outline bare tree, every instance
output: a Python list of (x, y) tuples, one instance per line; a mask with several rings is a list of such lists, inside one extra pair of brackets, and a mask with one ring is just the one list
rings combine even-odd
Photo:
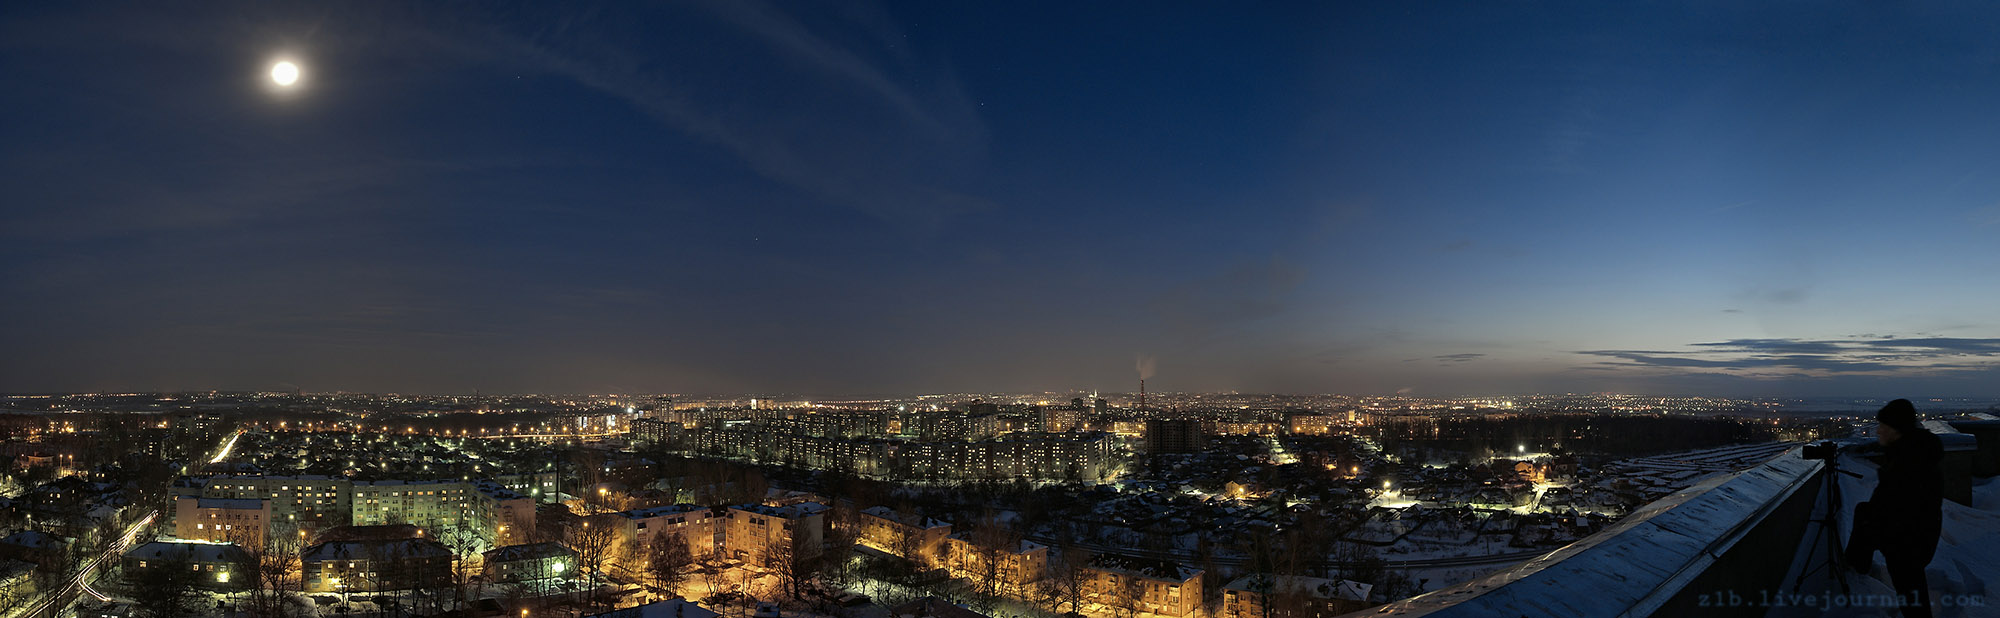
[(1066, 605), (1069, 612), (1081, 612), (1082, 604), (1089, 594), (1093, 575), (1088, 566), (1092, 556), (1089, 550), (1076, 547), (1066, 547), (1051, 562), (1040, 586), (1041, 597), (1051, 613), (1062, 613)]
[(812, 558), (804, 558), (806, 552), (803, 545), (802, 534), (794, 534), (795, 530), (784, 533), (784, 541), (764, 547), (764, 565), (778, 576), (778, 594), (789, 600), (797, 600), (802, 597), (807, 582), (811, 582), (817, 565)]
[(669, 594), (678, 595), (680, 586), (687, 578), (687, 569), (696, 562), (686, 539), (681, 532), (675, 531), (668, 534), (656, 535), (649, 547), (647, 569), (654, 583), (654, 588), (663, 589)]
[(608, 498), (608, 493), (601, 493), (597, 490), (604, 481), (604, 454), (594, 449), (581, 448), (573, 451), (570, 460), (574, 476), (574, 493), (587, 508), (586, 513), (594, 514), (609, 510), (604, 503), (604, 498)]
[(598, 594), (605, 564), (611, 557), (617, 537), (615, 528), (608, 521), (592, 517), (585, 517), (575, 522), (568, 531), (566, 544), (575, 552), (585, 594), (585, 601), (594, 605), (603, 603)]
[(922, 535), (925, 518), (919, 515), (909, 503), (905, 502), (898, 506), (893, 516), (898, 521), (891, 524), (890, 529), (896, 532), (893, 548), (898, 555), (912, 562), (918, 571), (926, 570), (932, 567), (931, 561), (933, 557), (924, 555), (924, 539)]
[(252, 616), (275, 617), (297, 615), (303, 612), (295, 595), (303, 592), (303, 575), (300, 554), (306, 539), (293, 525), (275, 524), (262, 542), (236, 542), (246, 554), (244, 581), (248, 588), (246, 609)]
[(1113, 599), (1113, 607), (1128, 618), (1133, 618), (1147, 609), (1146, 597), (1149, 587), (1148, 582), (1145, 578), (1129, 573), (1120, 575), (1115, 585), (1107, 591)]
[(703, 560), (703, 564), (699, 571), (709, 593), (709, 597), (713, 598), (722, 592), (727, 581), (727, 571), (718, 565), (711, 563), (714, 557), (711, 553), (707, 558)]
[(454, 524), (443, 527), (438, 539), (453, 555), (454, 559), (449, 578), (453, 589), (452, 598), (454, 609), (463, 609), (468, 601), (466, 588), (473, 583), (473, 576), (478, 574), (482, 552), (493, 545), (490, 534), (462, 515)]
[(838, 500), (834, 500), (834, 506), (829, 514), (829, 529), (825, 535), (826, 547), (820, 559), (822, 575), (836, 587), (846, 587), (852, 580), (851, 557), (858, 539), (860, 522), (851, 502), (844, 505)]
[(144, 618), (192, 618), (199, 615), (203, 608), (198, 604), (203, 599), (196, 587), (199, 574), (194, 570), (195, 565), (183, 554), (176, 557), (153, 562), (149, 568), (132, 582), (135, 597), (147, 601), (137, 609)]
[(763, 473), (754, 467), (744, 465), (735, 476), (735, 480), (730, 491), (730, 503), (754, 504), (763, 503), (769, 490), (770, 483)]
[(968, 562), (976, 596), (974, 600), (975, 609), (989, 613), (996, 605), (999, 596), (1019, 593), (1019, 574), (1009, 563), (1009, 559), (1020, 540), (1020, 536), (999, 520), (996, 513), (988, 508), (976, 521), (970, 535), (970, 556), (963, 557), (961, 564)]
[(1338, 576), (1344, 579), (1367, 583), (1378, 583), (1386, 570), (1386, 563), (1373, 548), (1354, 542), (1341, 542), (1336, 545), (1333, 557), (1336, 563), (1341, 565), (1338, 571)]

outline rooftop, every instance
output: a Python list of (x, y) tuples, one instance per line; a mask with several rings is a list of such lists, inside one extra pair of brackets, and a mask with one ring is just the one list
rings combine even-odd
[(617, 514), (628, 519), (644, 519), (683, 513), (689, 513), (709, 509), (709, 507), (690, 504), (675, 504), (622, 511)]
[(126, 552), (126, 556), (144, 559), (183, 560), (200, 563), (231, 562), (239, 563), (249, 561), (249, 555), (237, 545), (199, 542), (184, 542), (156, 541), (145, 544)]
[(861, 513), (905, 525), (927, 529), (942, 527), (948, 528), (951, 524), (936, 519), (915, 515), (906, 516), (886, 506), (876, 506), (861, 510)]
[(748, 512), (789, 519), (807, 516), (824, 512), (827, 508), (824, 504), (808, 502), (780, 507), (775, 507), (758, 504), (737, 505), (729, 508)]
[(488, 562), (525, 560), (564, 556), (574, 556), (575, 552), (559, 543), (551, 542), (507, 546), (487, 551), (482, 554), (484, 560)]
[(378, 560), (391, 560), (396, 559), (450, 557), (452, 553), (437, 542), (427, 539), (401, 539), (397, 540), (375, 540), (323, 542), (307, 549), (300, 557), (309, 562), (359, 559)]
[(1297, 576), (1279, 576), (1273, 577), (1259, 574), (1237, 578), (1225, 585), (1225, 589), (1252, 591), (1262, 593), (1273, 590), (1286, 591), (1301, 591), (1310, 597), (1322, 599), (1336, 599), (1366, 602), (1372, 592), (1373, 585), (1344, 579), (1339, 580)]
[(1108, 554), (1100, 554), (1093, 557), (1090, 563), (1091, 568), (1103, 571), (1137, 575), (1155, 579), (1177, 582), (1183, 582), (1203, 574), (1201, 569), (1172, 562)]

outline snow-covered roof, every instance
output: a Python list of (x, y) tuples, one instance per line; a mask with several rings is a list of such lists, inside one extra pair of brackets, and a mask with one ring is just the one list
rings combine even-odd
[(426, 539), (398, 539), (390, 540), (325, 542), (307, 549), (302, 555), (302, 560), (309, 562), (362, 559), (374, 560), (437, 557), (448, 557), (452, 554), (439, 543)]
[(1097, 570), (1135, 575), (1176, 582), (1184, 582), (1203, 573), (1202, 569), (1167, 561), (1157, 560), (1108, 554), (1100, 554), (1093, 557), (1089, 566)]
[(1257, 574), (1237, 578), (1225, 585), (1225, 589), (1241, 590), (1263, 593), (1271, 591), (1300, 591), (1312, 598), (1366, 601), (1372, 591), (1372, 585), (1343, 579), (1339, 580), (1298, 576), (1272, 576)]
[(676, 504), (623, 511), (616, 514), (629, 519), (648, 519), (657, 517), (687, 513), (708, 509), (708, 507), (690, 504)]
[(949, 523), (936, 519), (920, 516), (915, 516), (907, 519), (893, 509), (885, 506), (878, 506), (862, 509), (861, 513), (875, 517), (910, 526), (928, 529), (942, 527), (950, 527)]
[(144, 544), (127, 552), (126, 556), (144, 559), (184, 560), (199, 563), (218, 563), (222, 562), (241, 563), (250, 561), (247, 553), (237, 545), (200, 542), (177, 542), (157, 541)]
[(64, 546), (70, 542), (66, 539), (35, 530), (22, 530), (11, 534), (0, 540), (0, 544), (8, 545), (32, 549), (49, 549)]
[(827, 509), (823, 504), (807, 502), (787, 506), (775, 507), (759, 504), (751, 504), (732, 506), (733, 509), (781, 518), (792, 519), (821, 513)]
[(561, 556), (573, 556), (575, 552), (559, 543), (551, 542), (508, 546), (486, 551), (482, 555), (486, 562), (502, 562), (545, 558)]

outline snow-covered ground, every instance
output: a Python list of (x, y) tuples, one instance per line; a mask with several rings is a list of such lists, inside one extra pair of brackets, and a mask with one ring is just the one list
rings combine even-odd
[[(1976, 479), (1971, 506), (1945, 500), (1943, 530), (1937, 552), (1926, 570), (1935, 615), (1943, 618), (2000, 617), (2000, 478)], [(1805, 607), (1806, 596), (1785, 596), (1795, 607), (1774, 609), (1767, 615), (1776, 618), (1793, 618), (1811, 616), (1842, 617), (1887, 617), (1899, 615), (1892, 609), (1876, 607), (1853, 607), (1856, 599), (1886, 598), (1894, 595), (1883, 561), (1878, 554), (1869, 574), (1848, 574), (1849, 594), (1840, 596), (1835, 582), (1822, 570), (1801, 587), (1801, 593), (1821, 595), (1816, 607)], [(1842, 458), (1840, 468), (1860, 473), (1862, 478), (1840, 477), (1840, 492), (1842, 499), (1841, 539), (1850, 537), (1853, 505), (1868, 498), (1876, 482), (1873, 465), (1849, 455)], [(1805, 553), (1802, 549), (1785, 581), (1789, 584), (1800, 570)], [(1781, 594), (1790, 594), (1789, 585)]]

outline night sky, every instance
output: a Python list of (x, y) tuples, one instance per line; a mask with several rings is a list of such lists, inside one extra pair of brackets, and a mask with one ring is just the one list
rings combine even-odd
[[(1634, 9), (1626, 3), (1335, 6), (1343, 3), (788, 3), (447, 4), (6, 3), (0, 16), (0, 391), (274, 389), (428, 392), (791, 392), (809, 394), (1134, 389), (1139, 355), (1157, 358), (1153, 390), (1457, 394), (1595, 391), (1737, 395), (2000, 395), (2000, 8), (1984, 5), (1690, 3)], [(302, 67), (298, 84), (279, 89), (268, 76), (279, 59)]]

